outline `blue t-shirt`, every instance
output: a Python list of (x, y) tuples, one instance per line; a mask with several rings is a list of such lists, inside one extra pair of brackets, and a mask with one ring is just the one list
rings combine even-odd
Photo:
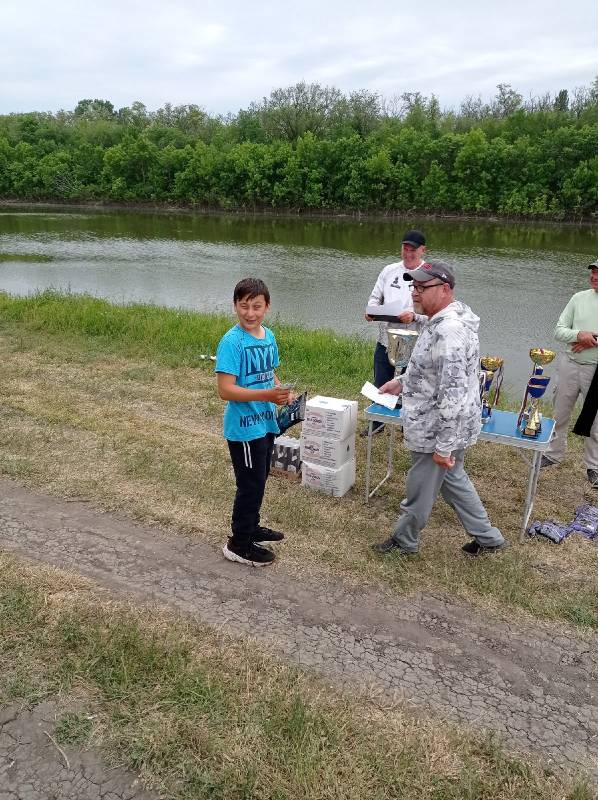
[[(274, 371), (279, 365), (279, 358), (276, 340), (271, 330), (264, 327), (265, 335), (263, 339), (258, 339), (243, 329), (240, 325), (236, 325), (223, 336), (217, 348), (215, 372), (235, 375), (237, 386), (252, 389), (266, 389), (274, 387)], [(264, 401), (254, 401), (250, 402), (228, 401), (224, 413), (224, 437), (232, 441), (250, 441), (264, 436), (268, 433), (278, 434), (279, 430), (276, 420), (276, 404)]]

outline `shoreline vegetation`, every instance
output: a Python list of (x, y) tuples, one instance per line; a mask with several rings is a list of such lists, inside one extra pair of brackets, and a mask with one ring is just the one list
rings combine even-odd
[(389, 100), (368, 90), (344, 94), (334, 87), (302, 83), (273, 91), (269, 97), (227, 116), (212, 116), (196, 105), (166, 106), (150, 112), (141, 101), (117, 110), (108, 99), (83, 99), (71, 110), (0, 115), (0, 196), (21, 201), (98, 202), (185, 207), (205, 211), (269, 211), (282, 214), (385, 215), (431, 215), (516, 220), (597, 221), (598, 206), (598, 77), (590, 86), (525, 100), (511, 85), (500, 84), (491, 102), (467, 96), (458, 109), (441, 109), (438, 98), (410, 91)]
[[(590, 800), (596, 795), (582, 777), (557, 774), (535, 758), (507, 756), (491, 734), (480, 736), (400, 706), (331, 689), (330, 682), (282, 664), (249, 642), (236, 640), (164, 612), (144, 611), (116, 603), (83, 578), (0, 554), (0, 702), (34, 703), (56, 697), (68, 704), (57, 716), (57, 743), (102, 748), (110, 763), (125, 763), (167, 798), (291, 800), (299, 795), (314, 800), (402, 797), (408, 800), (475, 797), (490, 800)], [(210, 353), (233, 318), (141, 305), (116, 306), (91, 297), (45, 292), (26, 298), (0, 293), (0, 354), (3, 376), (0, 386), (0, 475), (41, 491), (72, 498), (220, 546), (227, 533), (233, 489), (221, 427), (223, 405), (216, 395), (212, 363), (199, 357)], [(479, 443), (468, 454), (468, 469), (493, 519), (497, 520), (513, 545), (499, 557), (475, 560), (459, 556), (463, 535), (451, 510), (439, 503), (424, 534), (421, 555), (406, 564), (375, 557), (369, 550), (398, 514), (407, 455), (397, 443), (395, 477), (367, 508), (363, 502), (365, 443), (357, 439), (357, 486), (341, 499), (310, 492), (286, 477), (272, 475), (267, 488), (268, 522), (289, 532), (281, 560), (291, 577), (337, 576), (350, 585), (376, 585), (398, 594), (425, 592), (464, 600), (487, 612), (487, 618), (531, 619), (558, 632), (564, 625), (589, 642), (598, 627), (595, 545), (573, 535), (560, 547), (544, 541), (516, 541), (528, 467), (512, 449)], [(371, 342), (283, 325), (274, 318), (268, 322), (276, 332), (284, 368), (279, 373), (318, 393), (355, 397), (371, 368)], [(537, 517), (568, 516), (579, 500), (581, 446), (574, 440), (565, 466), (542, 477), (536, 504)], [(373, 441), (375, 459), (381, 464), (387, 444), (382, 435)]]

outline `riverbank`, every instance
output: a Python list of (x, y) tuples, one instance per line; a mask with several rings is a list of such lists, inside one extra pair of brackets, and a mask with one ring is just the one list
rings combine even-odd
[[(199, 358), (212, 352), (231, 319), (146, 306), (113, 306), (94, 298), (47, 294), (21, 299), (0, 295), (1, 344), (4, 378), (0, 393), (3, 415), (3, 438), (0, 450), (0, 473), (61, 496), (81, 496), (108, 510), (119, 509), (135, 518), (196, 535), (217, 546), (226, 536), (233, 491), (226, 448), (221, 432), (222, 403), (215, 393), (212, 362)], [(473, 562), (460, 556), (459, 546), (466, 539), (451, 510), (438, 503), (424, 536), (422, 554), (407, 566), (373, 556), (368, 545), (386, 536), (399, 509), (403, 476), (409, 460), (405, 451), (398, 447), (398, 476), (370, 506), (363, 505), (365, 441), (358, 439), (358, 476), (355, 488), (341, 500), (314, 494), (281, 477), (270, 481), (265, 506), (270, 524), (293, 529), (285, 553), (286, 564), (299, 575), (303, 570), (337, 574), (356, 582), (373, 582), (400, 593), (424, 590), (449, 593), (500, 614), (525, 614), (598, 628), (598, 594), (595, 589), (596, 547), (579, 537), (570, 537), (560, 548), (543, 541), (517, 542), (528, 467), (514, 450), (480, 442), (468, 455), (469, 470), (493, 520), (497, 520), (513, 546), (500, 558)], [(274, 323), (282, 357), (281, 377), (310, 392), (358, 399), (361, 385), (371, 371), (371, 346), (360, 340)], [(542, 473), (534, 517), (570, 519), (576, 505), (583, 501), (583, 469), (580, 442), (572, 441), (571, 453), (562, 468)], [(375, 462), (381, 465), (386, 445), (385, 437), (376, 437), (374, 451)]]
[(0, 197), (0, 206), (13, 207), (17, 209), (57, 209), (81, 211), (122, 211), (148, 214), (247, 217), (291, 219), (350, 221), (361, 221), (401, 223), (406, 226), (428, 221), (483, 222), (497, 224), (563, 225), (590, 228), (598, 227), (598, 214), (587, 217), (545, 214), (534, 216), (513, 214), (503, 215), (496, 213), (426, 213), (419, 211), (412, 212), (332, 210), (318, 209), (286, 209), (263, 206), (228, 208), (167, 203), (117, 202), (108, 200), (100, 201), (70, 202), (48, 199), (39, 201)]
[[(513, 544), (504, 554), (484, 559), (466, 559), (459, 550), (465, 538), (451, 510), (439, 501), (424, 535), (421, 555), (409, 562), (375, 557), (368, 546), (386, 535), (398, 510), (408, 457), (398, 444), (396, 477), (368, 507), (363, 504), (365, 442), (357, 441), (358, 476), (355, 488), (341, 499), (310, 493), (290, 478), (273, 475), (267, 485), (264, 520), (288, 533), (272, 573), (238, 572), (218, 555), (227, 533), (233, 486), (211, 361), (203, 360), (232, 319), (146, 306), (114, 306), (92, 298), (47, 293), (26, 299), (0, 295), (0, 475), (14, 483), (4, 494), (2, 517), (6, 525), (0, 575), (0, 702), (33, 704), (56, 697), (56, 730), (49, 730), (59, 747), (102, 748), (107, 766), (126, 764), (166, 797), (189, 798), (290, 800), (300, 794), (309, 800), (472, 797), (494, 800), (591, 800), (594, 792), (583, 783), (554, 773), (553, 751), (560, 750), (559, 717), (564, 672), (585, 671), (598, 621), (596, 546), (577, 536), (556, 547), (545, 541), (517, 542), (527, 465), (510, 449), (480, 443), (468, 453), (468, 469), (490, 513)], [(371, 368), (371, 347), (363, 341), (273, 324), (284, 358), (292, 364), (282, 374), (315, 392), (354, 398)], [(296, 661), (319, 673), (321, 663), (344, 673), (351, 663), (372, 671), (372, 680), (387, 677), (385, 668), (407, 670), (397, 687), (421, 686), (418, 669), (427, 675), (431, 686), (416, 703), (360, 678), (358, 695), (329, 671), (319, 676), (279, 662), (270, 651), (294, 631), (301, 637)], [(582, 475), (579, 443), (575, 442), (564, 467), (542, 475), (535, 509), (537, 517), (568, 516), (580, 499)], [(517, 736), (506, 735), (507, 756), (492, 734), (512, 713)], [(412, 662), (395, 626), (408, 639), (420, 624), (423, 636)], [(576, 730), (585, 731), (586, 718), (569, 705), (564, 713)], [(525, 741), (528, 724), (546, 733), (542, 758), (539, 739)], [(387, 443), (382, 435), (374, 440), (375, 462), (381, 466)], [(496, 701), (498, 684), (508, 688), (509, 716)], [(592, 755), (579, 739), (574, 756), (584, 765)], [(67, 571), (27, 564), (23, 558), (46, 561)], [(455, 726), (454, 720), (486, 730), (482, 735)], [(302, 618), (290, 624), (284, 616), (295, 605)], [(195, 621), (212, 612), (216, 630)], [(142, 609), (118, 599), (133, 592)], [(247, 603), (247, 630), (237, 627)], [(340, 630), (339, 655), (330, 654)], [(252, 641), (228, 637), (228, 628)], [(264, 580), (261, 594), (249, 587)], [(522, 669), (529, 687), (516, 677)], [(304, 658), (314, 649), (313, 665)]]

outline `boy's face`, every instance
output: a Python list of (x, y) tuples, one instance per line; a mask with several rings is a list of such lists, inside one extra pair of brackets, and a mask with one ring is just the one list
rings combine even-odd
[(236, 301), (234, 307), (242, 328), (250, 332), (255, 332), (259, 330), (266, 315), (269, 309), (269, 305), (266, 301), (264, 295), (258, 295), (251, 299), (247, 296)]

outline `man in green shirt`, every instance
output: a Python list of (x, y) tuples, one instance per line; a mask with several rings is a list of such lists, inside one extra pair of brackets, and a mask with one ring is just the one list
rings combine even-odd
[[(572, 411), (579, 396), (585, 398), (598, 365), (598, 259), (587, 266), (590, 270), (590, 289), (574, 294), (560, 316), (554, 332), (555, 339), (567, 344), (567, 353), (561, 354), (554, 400), (555, 436), (542, 459), (541, 467), (548, 467), (561, 462), (566, 452), (568, 427)], [(592, 425), (590, 436), (585, 438), (584, 458), (588, 480), (592, 486), (598, 488), (598, 414)]]

